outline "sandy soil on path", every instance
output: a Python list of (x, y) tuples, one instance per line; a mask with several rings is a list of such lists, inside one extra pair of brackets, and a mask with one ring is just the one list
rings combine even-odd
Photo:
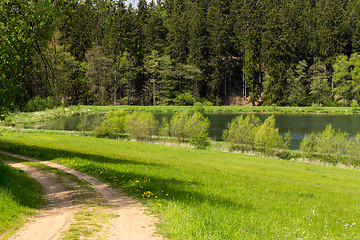
[(37, 170), (34, 168), (20, 163), (6, 162), (8, 164), (29, 174), (43, 186), (45, 197), (48, 203), (44, 209), (37, 215), (31, 218), (29, 222), (14, 235), (10, 239), (32, 240), (35, 239), (58, 239), (60, 236), (62, 231), (66, 230), (69, 226), (74, 214), (75, 209), (75, 205), (73, 193), (67, 190), (65, 186), (59, 182), (56, 175), (52, 173), (44, 172)]
[[(10, 153), (0, 151), (0, 153), (28, 161), (37, 162), (67, 172), (88, 183), (99, 193), (112, 214), (118, 216), (108, 219), (101, 227), (101, 234), (100, 239), (120, 239), (129, 240), (164, 239), (155, 235), (156, 229), (154, 225), (158, 219), (148, 214), (145, 207), (141, 204), (112, 188), (95, 178), (89, 176), (85, 174), (52, 162), (38, 160)], [(73, 221), (74, 213), (79, 210), (74, 201), (74, 192), (67, 190), (63, 183), (59, 183), (56, 179), (56, 175), (41, 171), (35, 169), (20, 163), (13, 163), (11, 165), (24, 171), (31, 175), (43, 185), (47, 198), (50, 202), (49, 206), (40, 215), (35, 217), (35, 220), (31, 220), (28, 224), (10, 239), (57, 239), (61, 238), (61, 232), (68, 229)], [(38, 237), (34, 237), (34, 233), (45, 234)], [(47, 233), (40, 233), (45, 231)]]

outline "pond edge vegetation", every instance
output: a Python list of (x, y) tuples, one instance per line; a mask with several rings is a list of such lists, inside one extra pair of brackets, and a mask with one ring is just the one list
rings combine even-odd
[[(97, 120), (93, 125), (84, 117), (78, 128), (81, 133), (70, 133), (76, 135), (83, 135), (110, 138), (132, 139), (160, 144), (169, 144), (196, 148), (235, 152), (253, 155), (263, 155), (287, 159), (296, 159), (313, 162), (318, 161), (329, 164), (337, 165), (337, 164), (357, 167), (360, 162), (360, 139), (359, 134), (354, 138), (349, 138), (347, 133), (336, 130), (329, 126), (323, 131), (316, 134), (307, 134), (301, 143), (300, 150), (289, 150), (288, 148), (291, 138), (289, 132), (283, 137), (279, 135), (278, 130), (275, 126), (275, 119), (271, 116), (262, 123), (255, 116), (235, 117), (223, 132), (223, 142), (210, 141), (208, 129), (210, 121), (201, 114), (204, 113), (290, 113), (294, 114), (313, 113), (320, 114), (329, 113), (333, 114), (358, 113), (352, 108), (324, 108), (304, 107), (306, 108), (292, 107), (244, 107), (234, 106), (230, 107), (203, 106), (200, 102), (191, 106), (95, 106), (72, 106), (68, 108), (55, 109), (31, 113), (18, 113), (3, 121), (3, 125), (20, 127), (31, 122), (43, 121), (44, 122), (60, 118), (79, 115), (87, 115), (97, 113), (105, 113), (103, 122)], [(163, 118), (160, 123), (155, 120), (152, 112), (174, 112), (172, 119)], [(25, 120), (15, 123), (9, 121), (22, 118)], [(7, 131), (4, 127), (2, 131)]]

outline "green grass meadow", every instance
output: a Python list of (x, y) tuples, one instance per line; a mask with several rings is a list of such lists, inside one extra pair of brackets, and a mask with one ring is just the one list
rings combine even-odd
[(161, 220), (158, 226), (162, 234), (169, 239), (338, 239), (360, 239), (360, 170), (316, 165), (312, 164), (213, 151), (166, 146), (135, 142), (66, 135), (39, 133), (25, 133), (5, 132), (0, 137), (0, 149), (40, 159), (53, 161), (97, 177), (114, 186), (125, 191), (131, 196), (147, 204), (153, 213), (157, 214)]
[(40, 208), (44, 201), (42, 197), (42, 186), (25, 173), (9, 166), (3, 163), (3, 160), (9, 160), (8, 157), (0, 156), (0, 238), (4, 238), (10, 234), (22, 224), (27, 216), (35, 214), (36, 210)]

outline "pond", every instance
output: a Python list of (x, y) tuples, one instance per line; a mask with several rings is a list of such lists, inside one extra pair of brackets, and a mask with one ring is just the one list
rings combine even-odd
[[(348, 133), (352, 136), (355, 136), (360, 130), (360, 115), (339, 115), (317, 114), (267, 114), (253, 113), (263, 121), (271, 115), (274, 115), (276, 120), (276, 124), (279, 129), (280, 134), (283, 135), (289, 131), (292, 137), (290, 148), (293, 149), (298, 149), (301, 141), (305, 135), (314, 132), (318, 132), (324, 130), (327, 124), (331, 124), (335, 128)], [(204, 116), (208, 117), (211, 123), (210, 130), (210, 137), (215, 140), (222, 140), (222, 132), (226, 127), (227, 123), (240, 114), (224, 113), (215, 113), (213, 114), (204, 114)], [(64, 119), (60, 119), (49, 123), (41, 127), (41, 128), (57, 130), (76, 130), (81, 120), (85, 116), (77, 116)], [(164, 117), (170, 118), (173, 113), (154, 113), (156, 119), (160, 122), (161, 118)], [(92, 121), (97, 117), (94, 115), (90, 115), (88, 120)], [(246, 114), (241, 114), (245, 116)]]

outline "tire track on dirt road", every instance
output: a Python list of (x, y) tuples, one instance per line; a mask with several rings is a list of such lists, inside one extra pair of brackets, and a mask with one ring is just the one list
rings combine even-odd
[[(32, 162), (36, 162), (54, 168), (58, 169), (74, 176), (90, 184), (95, 191), (99, 193), (112, 214), (117, 216), (107, 220), (101, 228), (102, 234), (101, 239), (148, 240), (159, 239), (164, 239), (160, 236), (156, 235), (155, 223), (159, 220), (148, 214), (146, 209), (141, 203), (137, 202), (107, 185), (99, 180), (88, 175), (49, 161), (42, 161), (19, 155), (6, 152), (0, 151), (1, 154)], [(50, 201), (49, 210), (53, 209), (54, 212), (44, 209), (44, 213), (40, 214), (36, 222), (48, 222), (42, 219), (48, 219), (44, 216), (51, 216), (55, 221), (59, 221), (57, 224), (51, 223), (49, 217), (49, 226), (56, 226), (52, 233), (48, 234), (46, 238), (33, 238), (20, 238), (19, 234), (14, 235), (14, 239), (59, 239), (63, 230), (68, 229), (73, 219), (74, 214), (78, 209), (74, 200), (74, 192), (67, 190), (63, 183), (59, 183), (52, 174), (34, 169), (21, 163), (11, 163), (11, 165), (24, 171), (30, 174), (44, 186), (44, 190)], [(23, 228), (30, 229), (33, 220)], [(53, 200), (53, 205), (50, 198), (53, 196), (60, 201)], [(24, 230), (20, 230), (21, 235), (26, 236)], [(58, 210), (63, 215), (55, 215)], [(36, 179), (35, 176), (43, 176), (42, 178)], [(40, 229), (47, 229), (42, 224)], [(53, 190), (57, 193), (49, 192)]]

